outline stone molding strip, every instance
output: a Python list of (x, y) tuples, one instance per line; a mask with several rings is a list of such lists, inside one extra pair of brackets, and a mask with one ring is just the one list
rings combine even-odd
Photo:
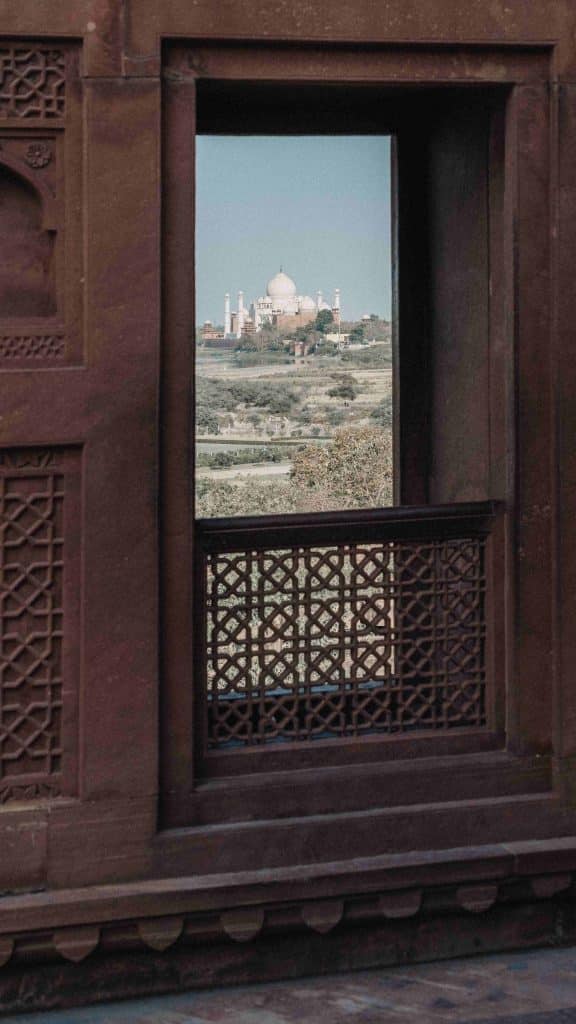
[[(45, 931), (32, 931), (0, 937), (0, 965), (51, 962), (55, 957), (78, 964), (95, 952), (108, 953), (121, 949), (125, 952), (153, 951), (160, 954), (175, 946), (189, 947), (210, 941), (248, 943), (266, 933), (292, 932), (309, 930), (323, 936), (346, 924), (386, 923), (388, 918), (386, 896), (377, 893), (369, 897), (352, 897), (342, 900), (308, 901), (259, 907), (246, 907), (203, 914), (143, 918), (100, 925), (63, 927)], [(485, 913), (498, 901), (507, 905), (525, 903), (536, 897), (528, 878), (524, 886), (517, 880), (515, 887), (508, 882), (488, 887), (479, 885), (477, 902), (470, 898), (475, 886), (467, 887), (465, 897), (459, 887), (444, 888), (441, 892), (410, 890), (401, 893), (405, 913), (393, 915), (396, 919), (420, 916), (424, 918), (443, 913), (465, 911), (472, 915)], [(551, 890), (555, 895), (573, 886), (574, 876), (563, 874), (560, 885), (552, 883)], [(485, 898), (488, 888), (494, 899)]]
[(65, 335), (61, 332), (46, 332), (42, 334), (0, 334), (0, 361), (9, 363), (20, 361), (28, 362), (36, 360), (63, 360), (65, 353)]
[[(61, 960), (79, 963), (93, 954), (116, 950), (162, 953), (178, 944), (184, 947), (207, 941), (249, 943), (262, 934), (312, 930), (321, 936), (347, 925), (367, 923), (394, 924), (395, 920), (447, 913), (484, 914), (498, 903), (507, 905), (553, 899), (573, 888), (576, 877), (576, 839), (567, 838), (417, 854), (383, 856), (342, 864), (336, 863), (266, 872), (136, 882), (71, 890), (7, 896), (0, 899), (0, 965)], [(333, 895), (322, 896), (323, 882), (330, 881)], [(405, 884), (409, 873), (413, 879), (413, 885)]]

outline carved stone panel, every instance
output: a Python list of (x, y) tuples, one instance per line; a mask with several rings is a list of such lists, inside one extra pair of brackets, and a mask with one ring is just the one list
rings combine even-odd
[(39, 118), (51, 121), (64, 118), (66, 99), (66, 66), (65, 55), (62, 49), (21, 44), (0, 47), (0, 118)]
[(0, 369), (48, 368), (81, 361), (81, 315), (82, 293), (80, 196), (81, 192), (81, 110), (78, 86), (77, 48), (69, 45), (55, 47), (16, 44), (0, 47)]
[(0, 335), (0, 361), (7, 364), (12, 363), (17, 363), (21, 360), (28, 362), (47, 360), (59, 360), (64, 356), (65, 348), (65, 334), (56, 332), (47, 334), (32, 334), (20, 333)]
[(0, 622), (0, 803), (18, 799), (54, 796), (74, 789), (72, 765), (76, 737), (67, 734), (65, 720), (70, 717), (77, 688), (77, 667), (69, 649), (77, 606), (78, 574), (76, 552), (79, 521), (78, 492), (78, 452), (74, 449), (13, 449), (0, 451)]

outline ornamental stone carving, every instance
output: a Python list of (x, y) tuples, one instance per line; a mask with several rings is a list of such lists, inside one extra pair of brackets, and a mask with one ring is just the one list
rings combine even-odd
[(35, 169), (41, 169), (47, 167), (53, 157), (49, 146), (41, 142), (36, 143), (31, 143), (26, 150), (25, 159), (28, 165)]

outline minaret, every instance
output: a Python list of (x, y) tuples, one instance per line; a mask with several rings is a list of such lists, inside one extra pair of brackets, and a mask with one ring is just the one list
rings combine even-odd
[(244, 294), (241, 289), (238, 293), (238, 310), (237, 333), (237, 337), (240, 338), (242, 333), (242, 329), (244, 325), (244, 318), (245, 314), (244, 305)]
[(225, 293), (224, 312), (224, 334), (226, 338), (231, 332), (231, 326), (230, 303), (230, 297), (229, 293)]
[(340, 301), (340, 289), (336, 287), (335, 291), (334, 300), (332, 311), (335, 324), (336, 322), (339, 326), (341, 320)]
[(317, 310), (319, 311), (323, 300), (322, 291), (318, 290), (317, 293), (317, 301), (316, 306), (317, 304)]

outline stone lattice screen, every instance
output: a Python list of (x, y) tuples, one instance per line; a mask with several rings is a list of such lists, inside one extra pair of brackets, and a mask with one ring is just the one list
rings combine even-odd
[(208, 551), (201, 561), (205, 599), (202, 627), (206, 656), (207, 742), (212, 748), (405, 732), (483, 727), (486, 723), (485, 606), (485, 538), (480, 535), (412, 540), (400, 539), (278, 546), (248, 546), (242, 550)]
[(5, 118), (13, 117), (20, 118), (58, 119), (63, 117), (65, 111), (66, 61), (64, 52), (58, 47), (32, 47), (21, 44), (0, 47), (0, 117)]
[[(2, 627), (0, 637), (0, 803), (25, 797), (56, 796), (74, 789), (75, 781), (71, 764), (76, 740), (68, 727), (74, 710), (75, 663), (70, 655), (77, 602), (78, 565), (76, 559), (78, 518), (78, 453), (74, 448), (50, 449), (14, 449), (0, 453), (0, 622)], [(74, 524), (66, 536), (65, 522)], [(65, 666), (73, 676), (65, 679)]]

